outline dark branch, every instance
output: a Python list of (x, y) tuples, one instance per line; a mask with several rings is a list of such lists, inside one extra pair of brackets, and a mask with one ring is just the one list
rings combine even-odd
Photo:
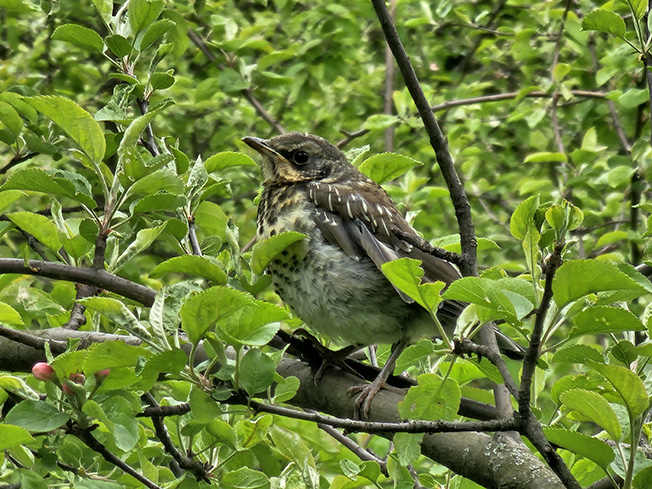
[(437, 160), (449, 190), (456, 215), (458, 223), (463, 261), (460, 268), (464, 276), (477, 276), (477, 245), (471, 213), (471, 208), (462, 183), (458, 175), (448, 148), (448, 143), (437, 122), (420, 85), (418, 79), (399, 37), (384, 0), (372, 0), (373, 5), (384, 33), (387, 42), (393, 53), (406, 85), (417, 108), (436, 155)]
[(0, 258), (0, 273), (12, 273), (34, 275), (54, 279), (76, 282), (98, 287), (110, 291), (148, 306), (152, 306), (156, 294), (154, 290), (100, 269), (77, 267), (57, 263), (34, 260), (29, 260), (29, 266), (26, 266), (24, 259)]

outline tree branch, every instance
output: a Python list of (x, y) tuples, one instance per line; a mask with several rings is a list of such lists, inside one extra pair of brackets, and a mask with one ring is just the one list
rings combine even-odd
[(24, 259), (0, 258), (0, 273), (12, 273), (32, 275), (54, 279), (77, 282), (105, 289), (148, 306), (153, 305), (156, 292), (148, 287), (144, 286), (110, 273), (102, 269), (77, 267), (58, 263), (34, 260), (30, 260), (27, 267)]
[(439, 165), (449, 190), (458, 222), (463, 262), (460, 267), (463, 276), (477, 276), (477, 243), (471, 213), (470, 205), (463, 186), (458, 175), (448, 148), (448, 143), (437, 122), (420, 85), (418, 79), (399, 37), (384, 0), (371, 0), (387, 41), (395, 58), (409, 92), (416, 105), (433, 148)]

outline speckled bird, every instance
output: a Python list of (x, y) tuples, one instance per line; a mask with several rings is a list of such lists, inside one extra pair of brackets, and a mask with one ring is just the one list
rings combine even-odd
[[(435, 324), (427, 311), (392, 285), (380, 270), (383, 264), (402, 257), (419, 259), (424, 272), (423, 282), (441, 281), (448, 285), (462, 276), (452, 263), (427, 253), (396, 236), (395, 231), (418, 235), (382, 187), (352, 166), (342, 151), (321, 137), (293, 132), (265, 140), (248, 136), (242, 140), (262, 155), (263, 189), (258, 210), (257, 239), (264, 239), (285, 231), (299, 231), (309, 237), (292, 244), (270, 263), (268, 269), (276, 291), (286, 305), (313, 330), (342, 345), (360, 347), (376, 343), (393, 344), (392, 354), (377, 379), (362, 390), (355, 403), (366, 413), (369, 409), (371, 401), (393, 370), (396, 359), (407, 345), (419, 339), (438, 335)], [(455, 301), (443, 301), (437, 315), (444, 327), (452, 333), (456, 319), (465, 305)], [(514, 354), (523, 350), (509, 339), (507, 343)]]

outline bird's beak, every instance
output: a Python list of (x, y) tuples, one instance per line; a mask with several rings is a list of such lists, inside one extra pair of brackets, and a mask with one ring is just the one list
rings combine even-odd
[(292, 182), (301, 181), (301, 176), (299, 173), (284, 156), (272, 148), (267, 140), (255, 137), (244, 137), (242, 141), (255, 150), (263, 157), (261, 165), (265, 182), (272, 182), (277, 181)]
[(247, 136), (242, 139), (246, 144), (255, 150), (261, 155), (270, 157), (273, 161), (279, 158), (285, 158), (270, 147), (268, 141), (260, 138)]

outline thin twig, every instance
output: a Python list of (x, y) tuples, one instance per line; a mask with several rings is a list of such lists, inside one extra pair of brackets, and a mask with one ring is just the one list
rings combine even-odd
[[(509, 92), (468, 98), (445, 102), (430, 107), (435, 112), (442, 111), (457, 107), (477, 104), (497, 102), (505, 100), (515, 99), (519, 96), (523, 98), (549, 98), (554, 97), (556, 92), (535, 91), (524, 94), (517, 92)], [(348, 144), (353, 140), (362, 136), (370, 132), (367, 128), (352, 132), (341, 131), (346, 137), (339, 141), (336, 145), (341, 148)], [(569, 90), (573, 96), (587, 98), (605, 99), (606, 92), (579, 90)]]
[(372, 461), (377, 463), (380, 467), (381, 472), (386, 476), (389, 476), (387, 469), (387, 462), (364, 448), (341, 432), (327, 424), (317, 423), (317, 426), (355, 454), (359, 458), (364, 461)]
[[(169, 433), (161, 416), (152, 415), (151, 418), (157, 436), (163, 445), (166, 452), (172, 456), (174, 460), (178, 463), (176, 477), (181, 477), (183, 474), (183, 470), (189, 470), (197, 480), (203, 480), (209, 483), (208, 472), (209, 467), (188, 457), (180, 452), (171, 440)], [(160, 407), (158, 403), (152, 394), (148, 392), (141, 397), (152, 407), (156, 408)]]
[[(393, 96), (395, 76), (395, 62), (390, 47), (386, 43), (385, 52), (385, 79), (383, 99), (384, 108), (383, 113), (388, 115), (392, 115), (393, 109)], [(394, 146), (395, 126), (391, 125), (384, 130), (384, 148), (386, 152), (390, 152), (394, 151)], [(393, 22), (395, 20), (396, 12), (396, 0), (390, 0), (390, 15)]]
[(105, 446), (92, 436), (92, 434), (87, 430), (81, 429), (78, 427), (70, 427), (69, 432), (74, 435), (87, 445), (90, 448), (98, 453), (108, 462), (114, 465), (140, 482), (150, 489), (162, 489), (161, 487), (141, 474), (108, 450)]
[(203, 256), (199, 242), (196, 234), (196, 230), (195, 226), (194, 217), (189, 216), (188, 221), (188, 236), (193, 254), (193, 255), (198, 256)]
[(424, 252), (436, 257), (450, 262), (459, 266), (462, 264), (462, 258), (459, 254), (445, 250), (445, 249), (433, 246), (429, 242), (417, 235), (404, 232), (393, 227), (392, 233), (399, 238)]
[(519, 390), (501, 355), (484, 345), (477, 344), (466, 338), (455, 342), (455, 349), (454, 353), (462, 355), (463, 354), (475, 354), (481, 357), (486, 357), (499, 371), (509, 392), (515, 397), (518, 395)]
[(12, 157), (7, 164), (0, 168), (0, 174), (4, 174), (10, 169), (19, 164), (33, 158), (39, 154), (39, 153), (33, 152), (23, 154), (17, 154)]
[[(282, 125), (265, 109), (259, 100), (255, 97), (251, 88), (247, 88), (240, 91), (240, 93), (263, 119), (279, 133), (282, 134), (286, 132)], [(217, 63), (217, 59), (199, 35), (191, 29), (188, 32), (188, 36), (196, 46), (206, 57), (210, 62), (215, 63), (219, 70), (224, 70), (226, 67), (221, 64)]]
[[(146, 137), (140, 139), (142, 143), (152, 156), (158, 156), (160, 152), (157, 146), (151, 123), (149, 123), (145, 129), (145, 133)], [(148, 112), (149, 102), (146, 100), (142, 100), (138, 99), (137, 101), (141, 114), (144, 115)]]
[(399, 37), (384, 0), (372, 0), (373, 5), (387, 41), (397, 62), (407, 88), (418, 110), (434, 151), (443, 176), (446, 182), (456, 214), (458, 223), (463, 261), (460, 267), (463, 276), (477, 276), (477, 243), (472, 218), (470, 205), (462, 183), (458, 175), (448, 148), (448, 143), (438, 124), (422, 89), (412, 65)]

